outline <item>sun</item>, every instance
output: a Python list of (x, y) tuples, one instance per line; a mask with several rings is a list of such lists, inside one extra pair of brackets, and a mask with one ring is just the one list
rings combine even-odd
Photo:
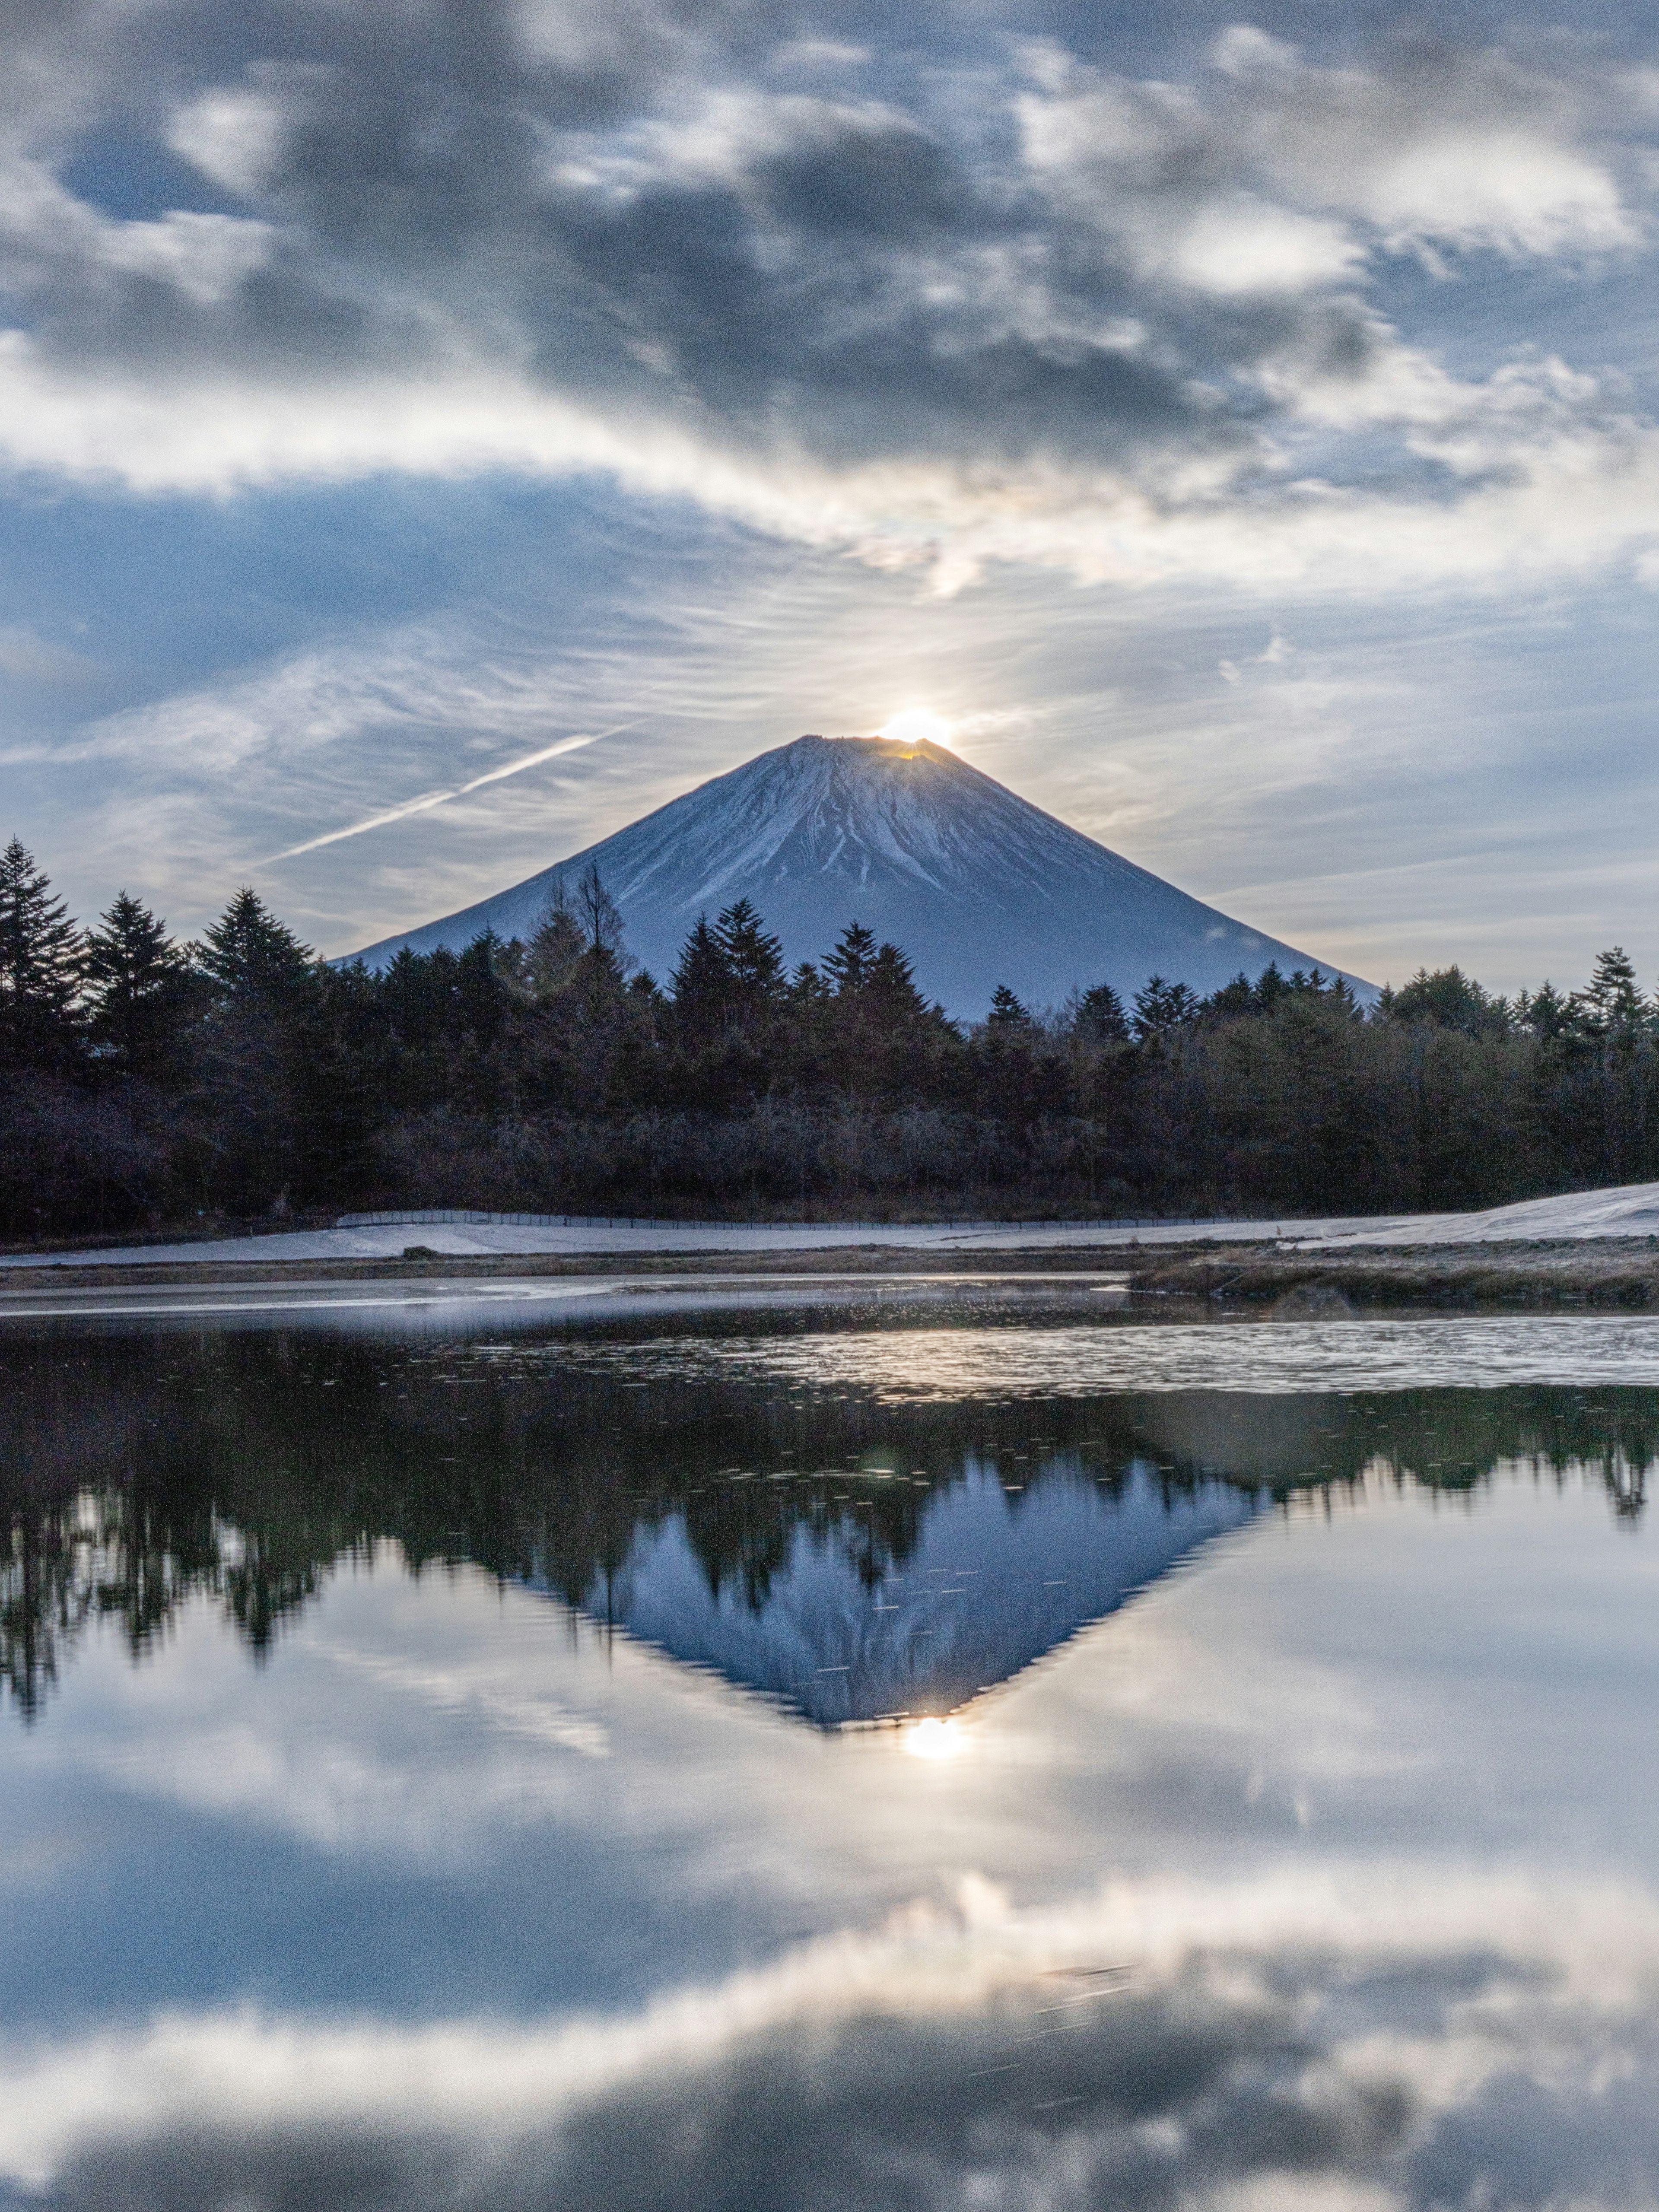
[(927, 742), (950, 748), (954, 734), (953, 724), (927, 707), (909, 707), (896, 714), (877, 732), (885, 739), (912, 745)]
[(902, 1748), (914, 1756), (931, 1760), (953, 1758), (965, 1747), (965, 1735), (959, 1723), (953, 1718), (927, 1717), (917, 1720), (902, 1734)]

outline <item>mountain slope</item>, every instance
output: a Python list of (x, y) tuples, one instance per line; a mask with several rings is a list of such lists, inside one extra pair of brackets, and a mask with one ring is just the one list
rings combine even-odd
[(590, 1589), (584, 1610), (690, 1664), (710, 1668), (825, 1727), (901, 1714), (945, 1714), (1024, 1668), (1188, 1558), (1202, 1545), (1249, 1519), (1255, 1509), (1242, 1492), (1218, 1485), (1174, 1499), (1143, 1472), (1117, 1497), (1104, 1497), (1075, 1469), (1068, 1481), (1057, 1471), (1014, 1502), (993, 1469), (969, 1465), (963, 1481), (931, 1498), (913, 1549), (872, 1586), (854, 1552), (800, 1527), (763, 1597), (753, 1599), (735, 1582), (714, 1589), (678, 1518), (638, 1534), (622, 1567)]
[(747, 896), (781, 937), (790, 961), (819, 957), (856, 918), (912, 956), (921, 987), (957, 1015), (979, 1016), (1000, 981), (1032, 1004), (1058, 1003), (1073, 989), (1105, 980), (1127, 993), (1156, 971), (1206, 992), (1242, 970), (1255, 975), (1273, 959), (1286, 969), (1316, 965), (1311, 957), (1231, 920), (1048, 815), (936, 744), (803, 736), (688, 793), (587, 849), (468, 909), (367, 948), (362, 957), (378, 968), (405, 944), (420, 951), (462, 946), (488, 926), (504, 937), (529, 935), (561, 878), (571, 887), (592, 858), (622, 913), (631, 950), (661, 979), (672, 972), (685, 935), (698, 917)]

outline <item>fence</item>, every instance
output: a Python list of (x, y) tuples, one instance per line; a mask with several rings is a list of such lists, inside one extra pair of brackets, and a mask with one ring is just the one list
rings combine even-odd
[(904, 1228), (980, 1230), (1038, 1229), (1116, 1230), (1158, 1227), (1219, 1228), (1238, 1225), (1224, 1218), (1201, 1220), (1182, 1217), (1152, 1217), (1089, 1219), (973, 1219), (916, 1222), (824, 1219), (803, 1221), (574, 1216), (455, 1209), (418, 1209), (350, 1213), (337, 1218), (335, 1227), (452, 1225), (588, 1229), (641, 1229), (688, 1231), (708, 1229), (769, 1230), (811, 1227), (842, 1231), (888, 1231)]

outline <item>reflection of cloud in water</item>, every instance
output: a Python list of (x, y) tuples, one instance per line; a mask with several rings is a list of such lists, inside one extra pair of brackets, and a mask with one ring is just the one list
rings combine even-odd
[[(964, 1881), (953, 1912), (915, 1905), (872, 1934), (840, 1933), (708, 1987), (667, 1993), (635, 2014), (525, 2024), (477, 2020), (403, 2028), (234, 2013), (187, 2014), (9, 2054), (0, 2173), (59, 2206), (182, 2212), (240, 2203), (392, 2208), (586, 2206), (1175, 2205), (1646, 2202), (1632, 2177), (1650, 2164), (1659, 2063), (1650, 2022), (1659, 1978), (1659, 1913), (1650, 1895), (1608, 1881), (1538, 1881), (1396, 1864), (1238, 1882), (1125, 1881), (1070, 1905), (1020, 1911), (987, 1882)], [(1565, 2101), (1577, 2117), (1541, 2160)]]
[[(14, 1393), (13, 1455), (46, 1500), (25, 1566), (99, 1537), (78, 1582), (91, 1625), (43, 1724), (13, 1737), (0, 1807), (0, 1863), (14, 1889), (0, 1965), (0, 2204), (75, 2212), (1376, 2212), (1385, 2207), (1645, 2205), (1659, 2168), (1659, 1779), (1639, 1755), (1659, 1700), (1659, 1553), (1601, 1486), (1654, 1455), (1651, 1389), (1071, 1396), (1035, 1417), (1006, 1386), (1024, 1354), (1018, 1334), (933, 1332), (1015, 1401), (872, 1404), (851, 1377), (791, 1391), (758, 1368), (639, 1393), (558, 1346), (401, 1358), (315, 1345), (51, 1348)], [(705, 1583), (765, 1596), (800, 1534), (908, 1573), (937, 1513), (981, 1480), (1007, 1535), (1164, 1486), (1182, 1511), (1217, 1493), (1218, 1470), (1245, 1487), (1284, 1479), (1284, 1505), (961, 1719), (962, 1757), (908, 1758), (900, 1734), (826, 1737), (558, 1607), (653, 1534), (684, 1528)], [(1521, 1342), (1641, 1354), (1649, 1324), (1498, 1323)], [(1267, 1326), (1205, 1333), (1212, 1360), (1342, 1333)], [(866, 1337), (849, 1357), (878, 1380), (920, 1340)], [(1181, 1332), (1102, 1328), (1071, 1340), (1092, 1347), (1179, 1346)], [(1474, 1346), (1493, 1325), (1411, 1323), (1416, 1342)], [(134, 1638), (158, 1586), (177, 1595), (164, 1634)], [(288, 1622), (256, 1674), (243, 1623)]]
[(1449, 1317), (1417, 1320), (1126, 1325), (885, 1330), (743, 1338), (672, 1337), (623, 1345), (565, 1340), (541, 1358), (625, 1370), (639, 1380), (767, 1380), (810, 1388), (856, 1388), (880, 1397), (939, 1401), (1042, 1396), (1083, 1397), (1109, 1391), (1206, 1390), (1278, 1394), (1561, 1383), (1652, 1385), (1659, 1376), (1659, 1319), (1604, 1316), (1534, 1319)]
[(489, 1729), (592, 1758), (605, 1758), (609, 1749), (608, 1732), (601, 1723), (571, 1711), (548, 1695), (528, 1693), (510, 1681), (480, 1680), (460, 1668), (423, 1666), (395, 1656), (361, 1650), (315, 1638), (308, 1647), (313, 1654), (394, 1690), (404, 1692), (438, 1711), (467, 1716)]

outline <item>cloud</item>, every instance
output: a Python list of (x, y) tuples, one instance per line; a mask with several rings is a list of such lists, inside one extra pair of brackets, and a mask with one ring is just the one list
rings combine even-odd
[[(639, 1), (605, 11), (480, 0), (458, 43), (438, 0), (387, 13), (254, 9), (230, 53), (193, 0), (166, 17), (93, 0), (22, 42), (41, 93), (12, 118), (0, 191), (0, 276), (13, 304), (0, 349), (0, 453), (16, 468), (152, 493), (404, 473), (609, 474), (635, 493), (692, 502), (786, 538), (960, 582), (988, 561), (1032, 563), (1097, 578), (1290, 576), (1348, 590), (1597, 565), (1650, 537), (1659, 447), (1644, 409), (1584, 368), (1542, 362), (1519, 270), (1643, 254), (1651, 112), (1636, 77), (1566, 42), (1541, 52), (1383, 36), (1316, 60), (1255, 25), (1235, 24), (1174, 73), (1109, 71), (1054, 40), (990, 37), (968, 9), (928, 16), (923, 68), (846, 41), (829, 16)], [(137, 107), (155, 145), (222, 204), (118, 216), (70, 190), (76, 157)], [(1451, 367), (1417, 333), (1406, 261), (1424, 287), (1480, 283), (1492, 328), (1485, 360)]]
[(0, 625), (0, 676), (17, 683), (53, 688), (80, 687), (94, 674), (92, 665), (83, 656), (40, 637), (32, 629), (21, 624)]
[(1280, 188), (1357, 217), (1376, 230), (1386, 247), (1488, 248), (1513, 257), (1603, 252), (1637, 246), (1642, 234), (1610, 163), (1587, 139), (1599, 105), (1609, 123), (1628, 106), (1616, 82), (1597, 87), (1564, 73), (1528, 70), (1492, 51), (1477, 54), (1439, 43), (1405, 53), (1393, 71), (1310, 67), (1294, 51), (1240, 28), (1218, 40), (1212, 59), (1240, 90), (1240, 135)]
[[(1163, 588), (1064, 590), (1032, 566), (943, 600), (897, 575), (615, 499), (441, 487), (380, 518), (355, 494), (318, 495), (295, 553), (288, 500), (215, 510), (211, 550), (177, 575), (160, 527), (156, 584), (169, 615), (225, 576), (225, 614), (246, 605), (264, 569), (337, 590), (330, 544), (379, 565), (465, 552), (472, 599), (441, 615), (340, 621), (258, 664), (205, 672), (167, 697), (62, 732), (17, 730), (6, 745), (16, 825), (82, 916), (125, 884), (189, 933), (252, 878), (314, 944), (339, 953), (472, 902), (605, 836), (693, 784), (807, 728), (867, 731), (918, 698), (955, 721), (969, 759), (1038, 803), (1253, 925), (1375, 976), (1471, 957), (1493, 987), (1581, 977), (1600, 945), (1623, 940), (1647, 967), (1641, 928), (1650, 903), (1638, 830), (1650, 811), (1650, 752), (1641, 741), (1639, 671), (1601, 689), (1647, 629), (1647, 596), (1633, 589), (1564, 631), (1560, 603), (1375, 605), (1298, 609), (1269, 579), (1261, 611), (1173, 581)], [(261, 872), (257, 860), (638, 713), (641, 727), (345, 843)], [(58, 816), (24, 811), (32, 778), (61, 777)], [(1297, 641), (1292, 660), (1261, 662), (1276, 620)], [(121, 524), (137, 548), (148, 510), (128, 503)], [(93, 631), (100, 663), (120, 641)]]
[[(590, 744), (615, 732), (606, 731), (570, 736), (522, 757), (489, 770), (450, 789), (422, 793), (346, 827), (324, 833), (271, 856), (272, 860), (293, 858), (400, 821), (414, 814), (427, 811)], [(614, 726), (618, 730), (633, 726), (623, 724)]]
[[(1291, 1873), (1205, 1885), (1147, 1878), (1054, 1905), (1017, 1908), (990, 1883), (969, 1876), (949, 1910), (918, 1902), (869, 1933), (847, 1929), (629, 2012), (544, 2021), (325, 2021), (246, 2010), (182, 2013), (11, 2050), (0, 2173), (59, 2206), (206, 2207), (243, 2197), (446, 2209), (477, 2202), (479, 2177), (504, 2209), (560, 2201), (623, 2208), (756, 2201), (794, 2204), (1039, 2203), (1067, 2212), (1098, 2203), (1246, 2212), (1267, 2203), (1372, 2212), (1425, 2200), (1626, 2204), (1620, 2183), (1644, 2142), (1656, 2057), (1645, 2022), (1659, 1963), (1651, 1898), (1612, 1882), (1531, 1883), (1516, 1875), (1371, 1867), (1360, 1881)], [(1129, 1966), (1127, 1979), (1093, 1974), (1103, 1960)]]

